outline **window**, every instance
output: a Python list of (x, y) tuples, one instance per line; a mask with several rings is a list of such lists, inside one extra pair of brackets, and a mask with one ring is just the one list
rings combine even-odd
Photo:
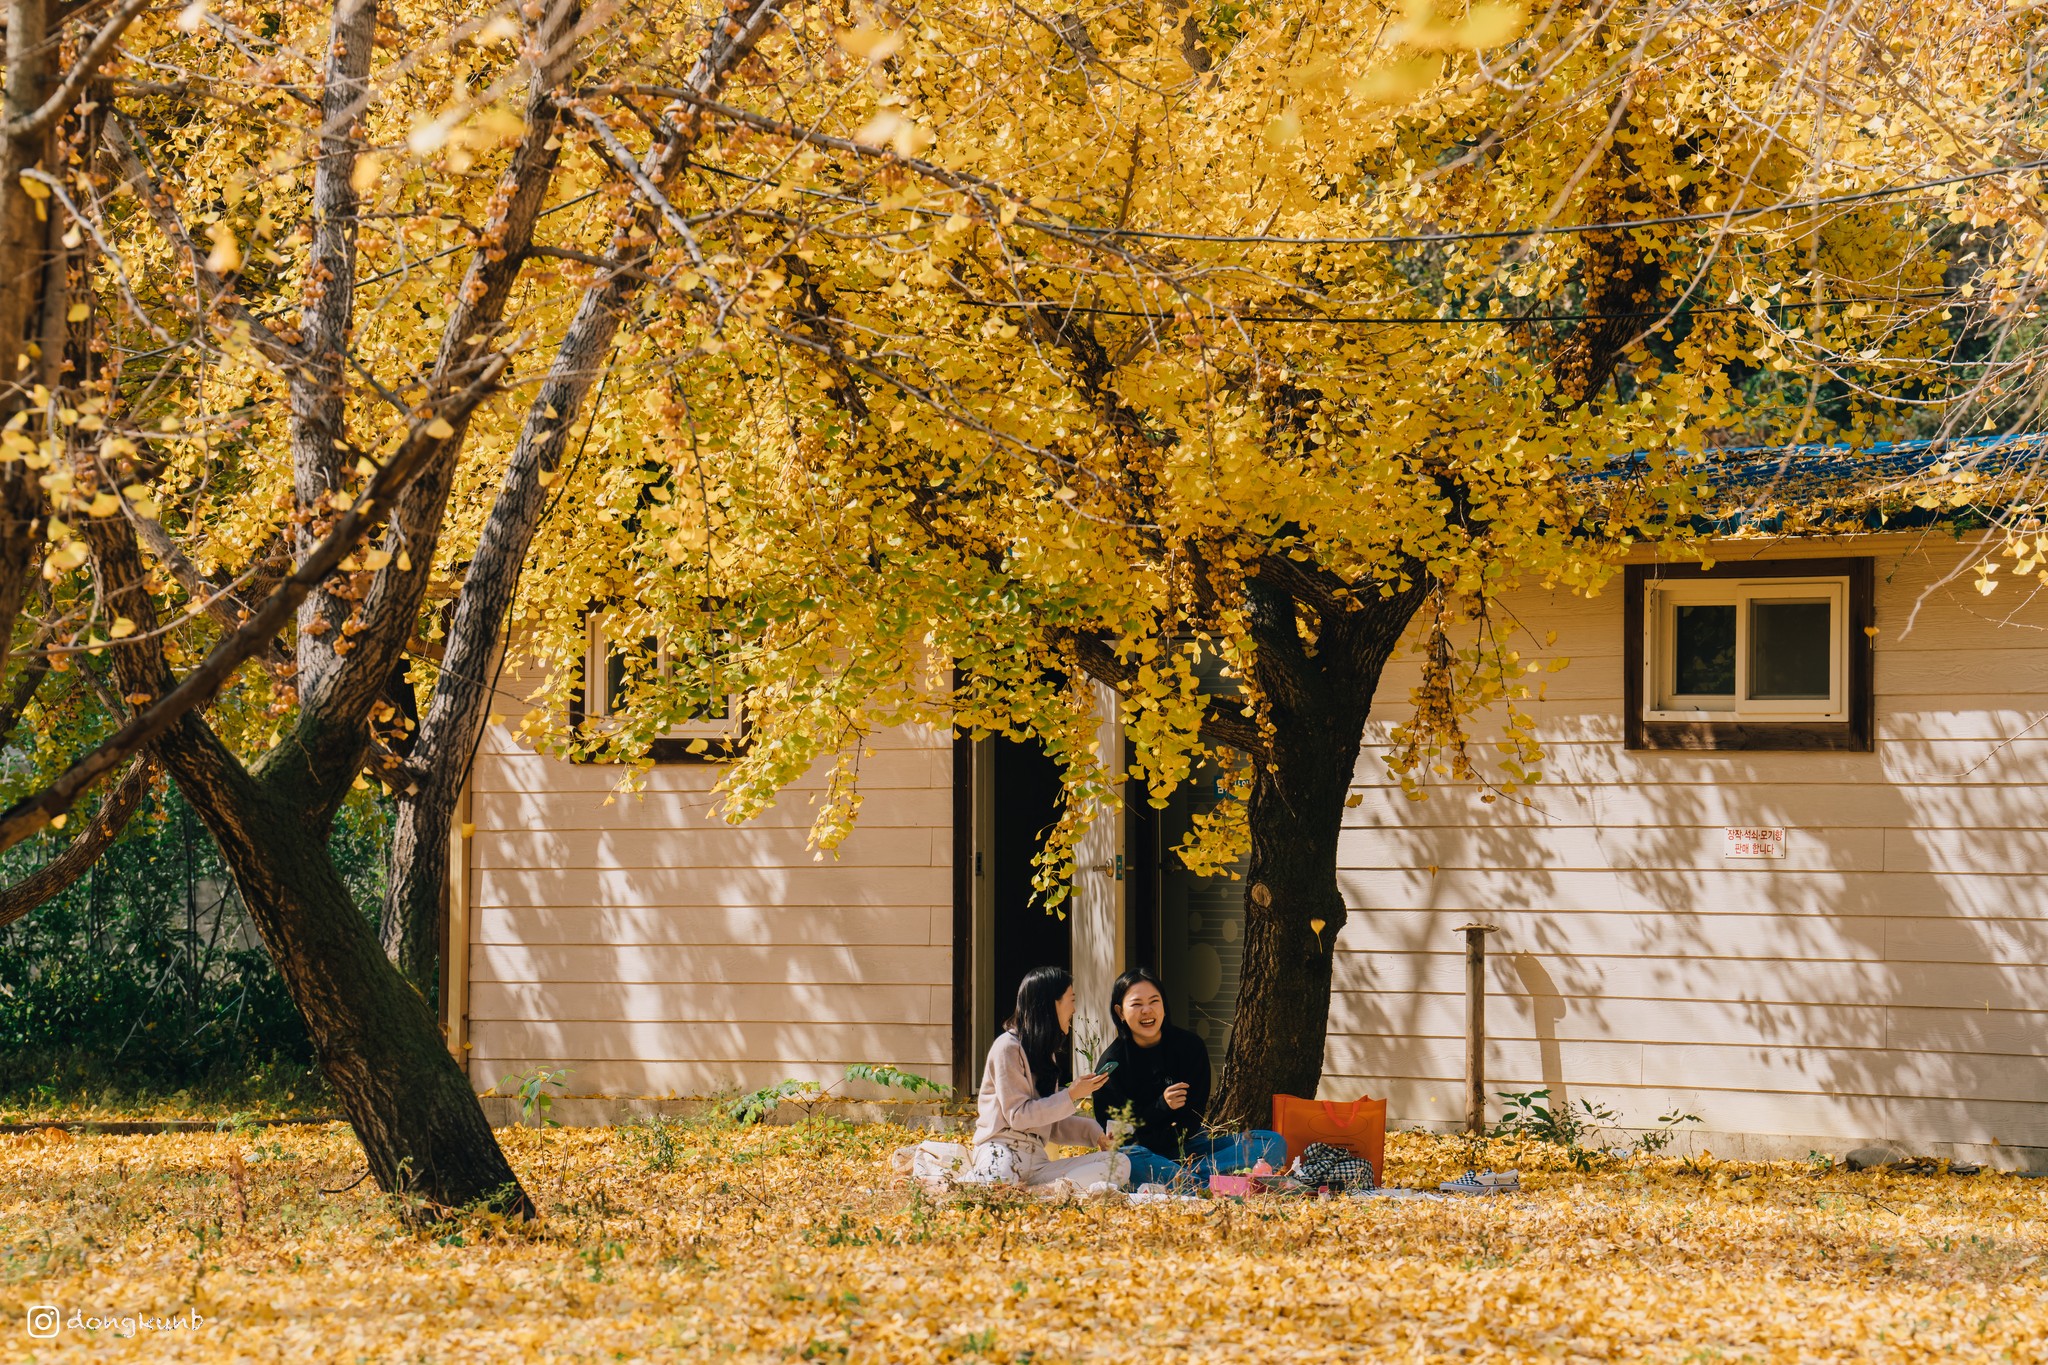
[(1767, 561), (1721, 565), (1707, 571), (1695, 566), (1631, 566), (1626, 573), (1627, 745), (1635, 749), (1870, 749), (1871, 565), (1869, 559)]
[[(671, 677), (672, 664), (665, 644), (651, 637), (632, 642), (616, 639), (612, 627), (615, 618), (608, 613), (594, 612), (589, 616), (583, 690), (572, 703), (571, 723), (589, 733), (603, 733), (613, 715), (624, 709), (633, 688), (646, 679)], [(738, 697), (727, 697), (723, 706), (684, 717), (651, 744), (649, 754), (656, 762), (720, 761), (732, 758), (744, 736)]]

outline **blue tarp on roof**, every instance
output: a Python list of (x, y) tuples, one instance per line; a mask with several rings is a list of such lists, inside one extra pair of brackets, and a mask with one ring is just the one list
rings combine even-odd
[[(1899, 529), (1957, 518), (1971, 511), (1983, 516), (2021, 504), (2035, 507), (2048, 500), (2048, 432), (1875, 443), (1865, 446), (1809, 445), (1717, 452), (1683, 467), (1690, 483), (1707, 488), (1698, 528), (1719, 533)], [(1645, 456), (1633, 456), (1601, 471), (1600, 477), (1623, 477), (1644, 471)]]

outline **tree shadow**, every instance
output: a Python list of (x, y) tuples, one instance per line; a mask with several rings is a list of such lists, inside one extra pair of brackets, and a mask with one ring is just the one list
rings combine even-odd
[[(1472, 919), (1490, 920), (1488, 1089), (1592, 1093), (1638, 1127), (1675, 1108), (1698, 1112), (1715, 1135), (1775, 1135), (1781, 1147), (1889, 1138), (1938, 1152), (1947, 1144), (2048, 1148), (2048, 1070), (2036, 1042), (2048, 1020), (2048, 921), (2017, 919), (2039, 895), (2048, 839), (2033, 791), (2048, 775), (2048, 649), (1923, 602), (1914, 643), (1879, 638), (1875, 753), (1631, 752), (1621, 746), (1618, 592), (1605, 598), (1523, 606), (1524, 620), (1560, 632), (1556, 653), (1574, 658), (1536, 710), (1549, 755), (1545, 780), (1525, 806), (1441, 788), (1424, 803), (1403, 802), (1365, 755), (1358, 777), (1369, 798), (1347, 823), (1344, 883), (1350, 905), (1329, 1061), (1333, 1091), (1388, 1093), (1403, 1118), (1449, 1121), (1462, 1113), (1462, 968), (1455, 927)], [(1901, 621), (1937, 570), (1924, 553), (1879, 556), (1879, 626)], [(1765, 863), (1723, 857), (1722, 830), (1746, 824), (1787, 828), (1787, 858)], [(1406, 681), (1390, 675), (1381, 699), (1405, 698)]]

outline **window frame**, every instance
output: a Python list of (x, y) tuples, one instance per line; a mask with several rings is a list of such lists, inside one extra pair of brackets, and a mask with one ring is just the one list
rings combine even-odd
[[(1632, 750), (1870, 751), (1874, 748), (1873, 685), (1874, 576), (1870, 557), (1766, 560), (1700, 565), (1640, 564), (1625, 566), (1624, 657), (1625, 749)], [(1834, 640), (1830, 674), (1839, 693), (1824, 701), (1743, 702), (1749, 603), (1760, 598), (1818, 596), (1798, 589), (1828, 581), (1842, 593), (1843, 627)], [(1650, 651), (1653, 600), (1659, 617), (1690, 599), (1726, 602), (1732, 597), (1738, 608), (1737, 704), (1720, 718), (1705, 710), (1655, 707), (1669, 665)], [(1753, 592), (1735, 585), (1754, 582)]]
[[(747, 727), (737, 695), (727, 696), (727, 716), (721, 720), (682, 722), (651, 741), (647, 757), (657, 764), (727, 763), (738, 756), (747, 742)], [(582, 682), (570, 698), (569, 716), (571, 728), (584, 735), (590, 723), (603, 721), (609, 715), (608, 668), (611, 641), (606, 637), (605, 626), (614, 613), (601, 608), (585, 613), (585, 647)], [(665, 674), (669, 666), (666, 642), (657, 643), (657, 665)], [(578, 761), (597, 763), (615, 761), (589, 756)], [(693, 752), (691, 746), (701, 740), (705, 747)]]

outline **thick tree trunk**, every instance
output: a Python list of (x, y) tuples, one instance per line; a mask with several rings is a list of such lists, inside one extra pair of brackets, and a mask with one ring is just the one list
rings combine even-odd
[(462, 773), (452, 780), (421, 783), (418, 793), (397, 801), (387, 861), (388, 879), (381, 926), (382, 947), (391, 963), (430, 1000), (440, 1000), (438, 926), (445, 915), (451, 852), (450, 837), (454, 813), (468, 765), (465, 752)]
[(249, 791), (242, 800), (208, 801), (209, 821), (250, 912), (308, 1026), (322, 1072), (339, 1096), (380, 1188), (402, 1195), (414, 1194), (431, 1206), (456, 1207), (479, 1202), (503, 1212), (530, 1213), (532, 1207), (489, 1129), (467, 1077), (449, 1053), (427, 1002), (391, 966), (332, 863), (325, 838), (309, 838), (297, 800)]
[[(30, 362), (30, 344), (40, 346), (43, 316), (40, 283), (45, 274), (48, 207), (38, 214), (38, 201), (24, 190), (23, 172), (42, 168), (49, 137), (41, 131), (19, 136), (0, 133), (0, 423), (29, 407), (29, 390), (43, 370)], [(44, 505), (36, 471), (12, 456), (0, 468), (0, 673), (4, 673), (12, 648), (12, 627), (32, 583), (32, 569), (42, 550), (39, 521)], [(48, 0), (13, 0), (7, 5), (6, 62), (0, 124), (28, 119), (52, 92), (56, 64), (48, 23)]]
[[(341, 1101), (381, 1189), (417, 1200), (417, 1216), (478, 1203), (505, 1213), (531, 1214), (532, 1206), (496, 1142), (464, 1070), (450, 1054), (431, 1007), (385, 957), (375, 931), (350, 896), (332, 860), (329, 841), (334, 817), (368, 746), (362, 723), (325, 724), (303, 713), (290, 741), (272, 750), (253, 772), (243, 768), (196, 712), (187, 711), (154, 747), (217, 842), (259, 934), (308, 1027), (320, 1068)], [(138, 644), (115, 648), (112, 659), (126, 691), (159, 694), (169, 682), (133, 528), (122, 518), (102, 518), (86, 524), (109, 603), (136, 619)]]
[(307, 1025), (321, 1069), (342, 1103), (380, 1188), (423, 1201), (422, 1215), (479, 1203), (503, 1213), (532, 1214), (531, 1204), (496, 1142), (463, 1068), (451, 1057), (429, 1003), (394, 968), (335, 868), (328, 846), (333, 804), (283, 772), (250, 779), (219, 767), (196, 791), (184, 778), (202, 765), (181, 763), (181, 783), (215, 835), (250, 914)]
[[(1273, 565), (1250, 582), (1256, 678), (1272, 728), (1269, 751), (1255, 763), (1249, 806), (1251, 850), (1247, 879), (1242, 973), (1222, 1082), (1210, 1114), (1211, 1121), (1266, 1126), (1274, 1093), (1314, 1096), (1321, 1078), (1331, 993), (1334, 945), (1348, 913), (1337, 882), (1338, 837), (1369, 708), (1381, 670), (1424, 597), (1421, 584), (1390, 598), (1349, 605), (1328, 595), (1314, 571)], [(1307, 647), (1297, 593), (1319, 610), (1312, 647)]]

